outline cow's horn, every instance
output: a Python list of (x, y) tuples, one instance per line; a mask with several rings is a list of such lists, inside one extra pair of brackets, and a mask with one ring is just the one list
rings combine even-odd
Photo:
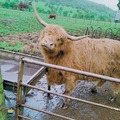
[(48, 24), (40, 18), (36, 9), (36, 6), (34, 1), (34, 12), (35, 16), (39, 23), (43, 25), (45, 28)]
[(91, 35), (79, 36), (78, 37), (72, 36), (68, 34), (67, 38), (71, 40), (77, 40), (75, 41), (80, 40), (82, 39), (90, 36)]

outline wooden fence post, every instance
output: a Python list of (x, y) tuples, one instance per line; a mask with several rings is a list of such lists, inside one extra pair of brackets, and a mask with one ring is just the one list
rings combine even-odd
[(7, 113), (5, 105), (5, 101), (4, 92), (2, 79), (1, 68), (0, 69), (0, 120), (7, 120)]

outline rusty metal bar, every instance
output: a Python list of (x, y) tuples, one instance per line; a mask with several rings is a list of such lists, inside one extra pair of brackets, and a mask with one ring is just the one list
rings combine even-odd
[[(15, 93), (17, 90), (17, 83), (13, 82), (9, 82), (4, 80), (3, 83), (4, 89), (7, 90), (11, 91)], [(8, 86), (9, 86), (9, 87), (8, 88)]]
[[(46, 66), (45, 68), (44, 66), (40, 68), (28, 81), (30, 81), (26, 84), (34, 85), (39, 81), (42, 76), (43, 78), (43, 74), (44, 75), (46, 71)], [(26, 93), (31, 89), (27, 88)]]
[(75, 69), (65, 67), (52, 64), (47, 63), (32, 59), (24, 58), (23, 57), (23, 61), (26, 62), (40, 65), (52, 68), (61, 70), (70, 72), (83, 75), (91, 77), (93, 77), (101, 79), (108, 81), (116, 82), (120, 83), (120, 79), (116, 78), (114, 78), (110, 77), (97, 74), (83, 71)]
[(8, 58), (14, 60), (19, 61), (23, 58), (25, 57), (30, 58), (38, 59), (39, 60), (44, 61), (43, 57), (41, 56), (39, 57), (27, 54), (16, 52), (14, 52), (6, 50), (0, 49), (0, 57)]
[[(21, 101), (22, 90), (21, 85), (23, 76), (24, 62), (22, 61), (20, 61), (19, 64), (18, 78), (17, 90), (16, 103), (18, 105), (20, 104), (22, 100)], [(20, 110), (19, 106), (17, 106), (16, 107), (15, 120), (19, 120), (18, 115), (20, 114)]]
[[(26, 118), (25, 116), (20, 116), (20, 106), (26, 107), (31, 109), (36, 110), (40, 112), (41, 112), (51, 115), (64, 119), (69, 120), (75, 120), (71, 118), (68, 118), (64, 116), (49, 112), (45, 111), (30, 107), (31, 106), (27, 106), (23, 104), (22, 103), (22, 98), (21, 100), (22, 96), (21, 98), (22, 90), (22, 85), (21, 87), (22, 82), (23, 72), (24, 65), (24, 61), (21, 61), (20, 64), (18, 76), (18, 80), (17, 91), (16, 104), (20, 105), (18, 106), (16, 106), (16, 111), (15, 120), (19, 120), (19, 117)], [(42, 70), (38, 70), (36, 74), (31, 77), (32, 80), (34, 77), (37, 77), (35, 76), (39, 74), (38, 73)], [(25, 85), (24, 87), (26, 87)]]
[(31, 82), (32, 81), (38, 77), (40, 73), (41, 75), (41, 72), (44, 72), (45, 74), (46, 67), (42, 66), (44, 67), (41, 67), (33, 76), (29, 77), (31, 78), (27, 81), (31, 81), (29, 82), (26, 84), (31, 84)]
[[(46, 72), (46, 67), (42, 66), (44, 67), (42, 67), (32, 76), (31, 77), (28, 81), (30, 81), (26, 84), (34, 85), (41, 79)], [(31, 88), (26, 88), (26, 94), (30, 89)]]
[[(120, 82), (120, 79), (110, 77), (97, 74), (95, 74), (83, 71), (73, 69), (60, 66), (49, 64), (43, 62), (37, 61), (37, 63), (35, 63), (35, 60), (42, 60), (40, 59), (44, 60), (42, 58), (38, 57), (25, 54), (22, 53), (12, 52), (5, 50), (0, 49), (0, 56), (6, 57), (6, 55), (8, 59), (9, 58), (19, 61), (24, 57), (27, 57), (23, 59), (24, 61), (36, 64), (43, 65), (44, 66), (53, 68), (62, 70), (75, 73), (80, 74), (87, 76), (95, 77), (98, 78), (110, 81), (119, 82)], [(10, 57), (11, 56), (13, 57)], [(32, 58), (34, 59), (31, 59)]]
[(119, 111), (120, 113), (120, 109), (118, 108), (113, 107), (101, 104), (89, 101), (77, 98), (71, 97), (72, 96), (68, 96), (61, 94), (55, 93), (44, 89), (33, 86), (26, 84), (22, 83), (21, 85), (32, 88), (42, 91), (52, 94), (66, 98), (73, 100), (77, 100), (76, 101), (88, 104), (93, 105), (100, 107), (101, 107), (112, 110)]
[(29, 120), (34, 120), (36, 119), (32, 119), (22, 115), (18, 115), (19, 118), (24, 118), (26, 120), (26, 119)]
[(49, 112), (42, 110), (40, 110), (36, 108), (34, 108), (30, 106), (23, 104), (20, 105), (20, 106), (29, 108), (30, 109), (36, 110), (36, 111), (40, 112), (51, 115), (57, 117), (67, 120), (76, 120), (74, 119), (60, 115), (55, 113)]

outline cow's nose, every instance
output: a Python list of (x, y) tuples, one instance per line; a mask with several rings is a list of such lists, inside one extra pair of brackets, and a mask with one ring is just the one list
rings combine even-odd
[(50, 43), (50, 46), (53, 46), (53, 43)]
[(45, 47), (43, 48), (53, 49), (54, 48), (54, 44), (53, 40), (49, 39), (43, 39), (41, 42), (41, 46)]
[(48, 39), (46, 40), (45, 41), (46, 46), (51, 47), (54, 45), (52, 41)]

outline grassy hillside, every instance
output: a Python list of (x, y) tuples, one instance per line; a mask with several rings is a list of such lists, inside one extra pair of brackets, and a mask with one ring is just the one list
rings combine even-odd
[[(15, 10), (0, 8), (0, 11), (3, 11), (1, 12), (0, 13), (0, 36), (1, 36), (9, 34), (21, 33), (28, 32), (40, 31), (43, 27), (38, 23), (34, 16), (33, 12), (23, 11)], [(93, 26), (94, 29), (98, 27), (102, 27), (103, 30), (106, 30), (108, 28), (112, 28), (114, 30), (120, 29), (120, 25), (118, 22), (117, 24), (113, 22), (107, 22), (91, 20), (80, 19), (67, 17), (61, 16), (57, 16), (57, 19), (48, 19), (48, 14), (39, 13), (41, 14), (40, 15), (46, 22), (50, 23), (54, 23), (62, 26), (69, 32), (73, 34), (83, 34), (82, 31), (88, 27)]]
[[(61, 15), (66, 17), (70, 16), (68, 17), (76, 18), (94, 20), (92, 19), (96, 20), (109, 21), (113, 20), (114, 12), (114, 11), (108, 8), (103, 5), (100, 5), (93, 2), (91, 2), (88, 0), (71, 0), (73, 1), (69, 0), (36, 0), (37, 6), (37, 10), (42, 13), (48, 14), (52, 13), (56, 13), (57, 15)], [(11, 1), (6, 3), (5, 1), (9, 1), (7, 0), (2, 0), (1, 3), (2, 1), (1, 5), (2, 7), (13, 8), (13, 6), (12, 6), (10, 2), (13, 2), (12, 4), (15, 4), (20, 3), (15, 1), (23, 1), (28, 2), (31, 0), (9, 0)], [(32, 8), (30, 8), (31, 10), (29, 11), (32, 11)]]
[[(82, 16), (90, 19), (91, 18), (92, 18), (104, 20), (109, 19), (113, 17), (114, 11), (106, 7), (106, 6), (95, 3), (88, 0), (73, 0), (75, 1), (67, 0), (48, 0), (48, 3), (51, 4), (61, 6), (59, 5), (64, 6), (70, 7), (69, 6), (77, 10), (77, 14), (79, 15), (80, 14), (84, 15)], [(46, 0), (41, 0), (44, 1)]]
[[(16, 43), (11, 46), (6, 42), (5, 41), (6, 38), (5, 38), (1, 36), (6, 36), (10, 34), (24, 33), (31, 32), (40, 32), (43, 28), (44, 27), (40, 25), (35, 18), (33, 12), (24, 11), (14, 10), (10, 9), (0, 8), (0, 38), (4, 38), (5, 39), (0, 40), (0, 48), (3, 48), (9, 50), (19, 51), (22, 49), (23, 45), (21, 42), (17, 42), (17, 38), (11, 38), (16, 40)], [(50, 14), (39, 13), (40, 15), (47, 23), (56, 24), (63, 26), (68, 33), (78, 35), (82, 35), (84, 34), (87, 27), (93, 27), (93, 29), (98, 29), (96, 28), (101, 27), (103, 32), (105, 32), (106, 29), (111, 28), (114, 32), (115, 34), (119, 29), (120, 31), (120, 23), (116, 23), (109, 21), (110, 22), (92, 20), (88, 20), (84, 19), (74, 18), (67, 16), (65, 17), (61, 15), (57, 16), (57, 19), (48, 19), (48, 15)], [(8, 40), (11, 41), (10, 37), (7, 37)], [(29, 37), (27, 35), (26, 33), (26, 37)], [(44, 5), (44, 2), (41, 3)], [(36, 5), (39, 6), (39, 4)], [(20, 37), (19, 39), (21, 39)]]

